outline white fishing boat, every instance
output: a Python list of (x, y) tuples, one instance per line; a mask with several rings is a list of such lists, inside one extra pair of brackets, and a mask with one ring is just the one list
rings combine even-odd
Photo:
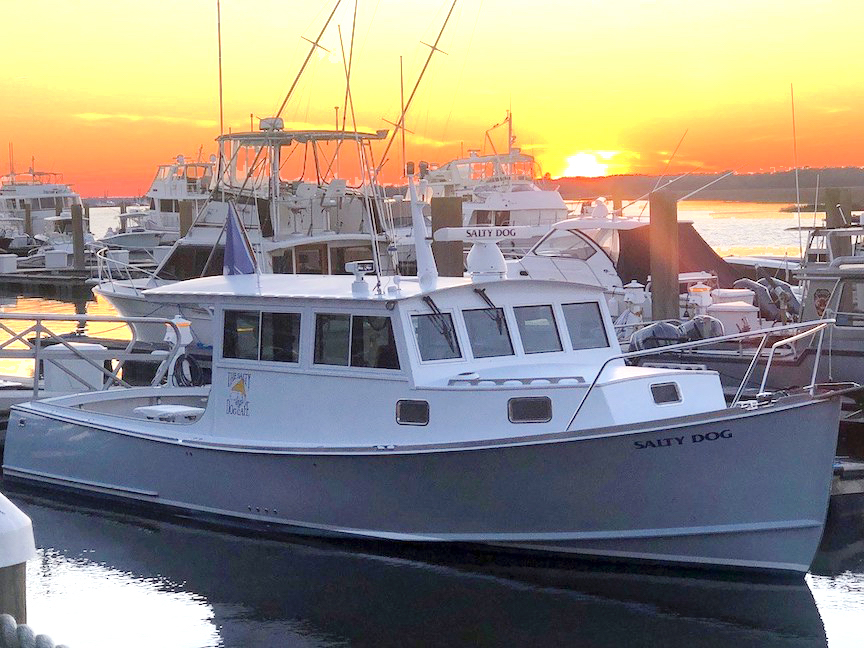
[(159, 166), (155, 177), (145, 196), (149, 205), (147, 209), (121, 214), (120, 228), (116, 232), (111, 229), (99, 241), (109, 247), (151, 251), (159, 245), (172, 245), (180, 236), (180, 203), (188, 200), (192, 205), (192, 213), (197, 214), (210, 196), (211, 183), (216, 172), (216, 160), (214, 155), (209, 161), (189, 161), (180, 154), (173, 163)]
[(506, 268), (497, 246), (480, 246), (470, 261), (477, 267), (471, 278), (437, 278), (428, 242), (418, 236), (418, 278), (364, 277), (372, 265), (350, 264), (355, 277), (259, 274), (204, 277), (148, 290), (154, 303), (212, 303), (215, 329), (212, 388), (150, 387), (50, 399), (13, 407), (4, 457), (4, 479), (126, 501), (161, 511), (255, 529), (390, 542), (477, 545), (499, 549), (714, 567), (804, 573), (815, 555), (826, 514), (839, 416), (839, 396), (813, 386), (795, 393), (767, 394), (743, 407), (727, 408), (717, 372), (628, 366), (618, 346), (601, 287), (559, 282), (504, 279)]

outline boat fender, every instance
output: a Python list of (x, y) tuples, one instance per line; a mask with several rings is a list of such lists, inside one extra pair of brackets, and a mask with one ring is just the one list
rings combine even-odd
[(198, 362), (191, 355), (184, 353), (179, 356), (174, 365), (173, 377), (175, 385), (183, 387), (199, 386), (203, 384), (203, 373)]

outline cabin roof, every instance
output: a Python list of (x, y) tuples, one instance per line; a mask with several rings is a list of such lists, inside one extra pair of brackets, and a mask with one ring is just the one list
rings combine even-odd
[[(366, 282), (369, 287), (369, 295), (357, 296), (352, 293), (353, 275), (259, 274), (212, 276), (193, 279), (151, 289), (144, 291), (149, 299), (171, 302), (174, 297), (187, 298), (197, 296), (213, 297), (218, 296), (241, 297), (339, 299), (367, 301), (398, 300), (412, 297), (421, 294), (418, 281), (414, 278), (402, 278), (399, 293), (387, 293), (387, 287), (394, 284), (393, 277), (382, 277), (383, 295), (375, 295), (375, 276), (366, 276)], [(450, 288), (470, 283), (470, 279), (441, 277), (438, 281), (437, 290)]]
[(536, 285), (545, 286), (565, 285), (570, 289), (577, 288), (590, 292), (602, 292), (602, 288), (597, 286), (525, 279), (512, 279), (474, 284), (469, 277), (438, 277), (436, 290), (423, 293), (416, 277), (402, 277), (399, 286), (399, 292), (389, 292), (388, 287), (395, 285), (393, 277), (382, 277), (383, 294), (378, 295), (374, 293), (375, 275), (365, 277), (370, 292), (366, 295), (353, 295), (352, 290), (353, 276), (344, 275), (266, 274), (242, 275), (212, 276), (188, 280), (145, 290), (148, 300), (170, 303), (197, 301), (208, 301), (214, 297), (337, 299), (349, 301), (390, 301), (405, 300), (425, 293), (432, 296), (441, 291), (465, 286), (490, 287), (503, 284), (514, 287), (523, 287), (527, 290), (536, 290)]

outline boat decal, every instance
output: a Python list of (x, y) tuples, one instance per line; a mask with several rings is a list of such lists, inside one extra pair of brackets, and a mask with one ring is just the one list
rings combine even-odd
[(226, 405), (226, 413), (230, 415), (248, 417), (249, 415), (249, 393), (251, 382), (251, 372), (227, 371), (227, 378), (229, 389)]

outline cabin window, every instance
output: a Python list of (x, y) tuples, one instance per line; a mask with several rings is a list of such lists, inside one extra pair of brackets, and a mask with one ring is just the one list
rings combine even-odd
[(848, 327), (864, 327), (864, 282), (845, 281), (842, 285), (841, 293), (836, 316), (836, 325)]
[(573, 349), (577, 350), (608, 347), (609, 345), (598, 302), (581, 303), (563, 304), (562, 308)]
[(513, 348), (502, 307), (481, 309), (464, 310), (463, 314), (473, 355), (477, 358), (514, 355)]
[(223, 335), (223, 357), (230, 358), (276, 362), (297, 363), (299, 355), (300, 315), (296, 313), (261, 313), (257, 311), (241, 311), (227, 310), (225, 314), (225, 323)]
[(178, 201), (169, 199), (159, 199), (159, 211), (164, 212), (179, 212), (179, 206)]
[(451, 314), (445, 313), (432, 313), (412, 316), (412, 322), (421, 358), (425, 361), (434, 360), (457, 359), (462, 357)]
[(419, 425), (424, 426), (429, 423), (429, 402), (421, 400), (398, 400), (396, 407), (396, 419), (398, 424), (405, 425)]
[(650, 387), (655, 404), (664, 404), (681, 402), (681, 395), (677, 383), (670, 383), (652, 384)]
[(352, 319), (351, 354), (351, 367), (366, 367), (388, 369), (400, 369), (392, 327), (391, 320), (388, 316), (355, 316)]
[(521, 398), (513, 398), (508, 401), (508, 418), (511, 423), (544, 423), (552, 420), (552, 406), (551, 399), (547, 397), (523, 397)]
[(259, 323), (260, 313), (251, 311), (238, 311), (230, 310), (225, 312), (225, 321), (223, 341), (223, 357), (230, 358), (258, 360), (259, 335)]
[(386, 369), (400, 369), (391, 319), (386, 316), (367, 316), (339, 314), (318, 314), (316, 317), (315, 364)]
[(261, 337), (260, 360), (278, 362), (297, 363), (299, 356), (300, 322), (300, 315), (296, 313), (266, 313), (261, 314)]
[(316, 364), (348, 366), (349, 362), (350, 335), (350, 315), (344, 314), (317, 314), (316, 319), (316, 327), (314, 360)]
[(551, 305), (528, 306), (514, 307), (514, 312), (525, 354), (562, 351), (562, 347)]
[(534, 254), (541, 256), (560, 257), (571, 258), (584, 261), (588, 259), (596, 253), (596, 248), (587, 241), (579, 234), (569, 230), (559, 229), (553, 231), (535, 247)]

